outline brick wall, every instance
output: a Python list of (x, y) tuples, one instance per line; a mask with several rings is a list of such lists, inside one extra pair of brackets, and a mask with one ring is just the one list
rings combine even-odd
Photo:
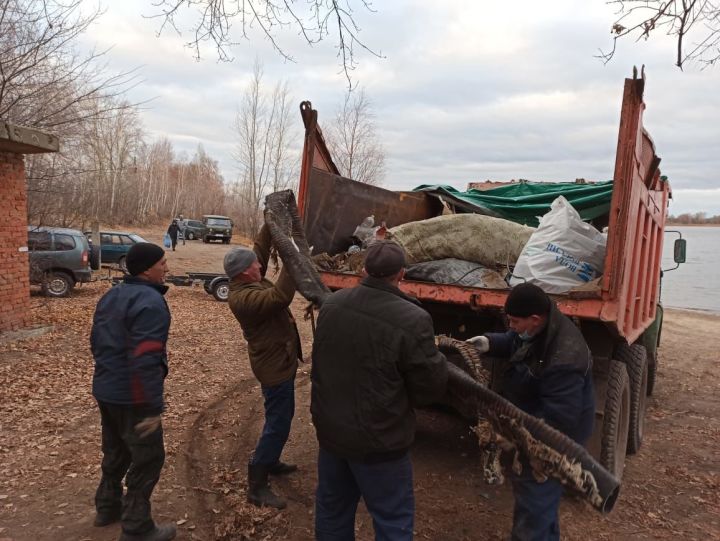
[(28, 325), (30, 306), (28, 253), (19, 249), (27, 246), (27, 194), (23, 155), (5, 152), (0, 152), (0, 332), (18, 329)]

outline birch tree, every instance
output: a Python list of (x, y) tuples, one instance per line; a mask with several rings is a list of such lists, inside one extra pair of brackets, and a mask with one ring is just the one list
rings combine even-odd
[(363, 90), (347, 92), (343, 103), (338, 109), (332, 123), (325, 130), (325, 138), (334, 161), (343, 176), (365, 183), (375, 185), (381, 184), (385, 174), (385, 155), (383, 146), (376, 132), (372, 104)]
[(296, 169), (292, 162), (291, 145), (293, 141), (290, 125), (291, 101), (287, 82), (278, 82), (272, 91), (268, 92), (263, 84), (263, 71), (261, 62), (255, 61), (252, 78), (244, 94), (236, 115), (234, 128), (239, 138), (234, 155), (239, 167), (240, 173), (238, 181), (230, 189), (229, 195), (238, 216), (236, 222), (246, 234), (253, 235), (260, 226), (261, 216), (260, 207), (264, 197), (267, 193), (291, 186), (294, 181), (293, 173)]

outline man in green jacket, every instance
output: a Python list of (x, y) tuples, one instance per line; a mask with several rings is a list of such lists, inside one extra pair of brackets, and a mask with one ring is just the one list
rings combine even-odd
[(265, 505), (281, 509), (286, 506), (286, 502), (270, 490), (267, 476), (286, 474), (295, 471), (297, 467), (280, 461), (281, 453), (288, 438), (294, 411), (294, 385), (298, 362), (302, 357), (300, 340), (295, 321), (289, 309), (296, 287), (290, 275), (283, 268), (275, 284), (265, 278), (272, 238), (267, 227), (263, 226), (256, 239), (253, 250), (242, 248), (234, 248), (227, 253), (224, 259), (224, 269), (230, 280), (229, 306), (241, 326), (246, 341), (252, 371), (260, 383), (264, 399), (265, 421), (262, 433), (248, 465), (248, 501), (257, 506)]

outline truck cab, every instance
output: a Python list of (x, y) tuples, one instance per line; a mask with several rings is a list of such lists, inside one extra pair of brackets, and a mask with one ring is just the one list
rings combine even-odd
[(202, 222), (204, 227), (203, 236), (203, 242), (208, 243), (214, 240), (220, 240), (224, 244), (229, 244), (232, 237), (233, 222), (229, 217), (218, 215), (204, 215), (202, 218)]

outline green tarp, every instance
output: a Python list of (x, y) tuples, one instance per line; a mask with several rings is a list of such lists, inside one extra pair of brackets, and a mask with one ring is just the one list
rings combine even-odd
[(560, 195), (564, 196), (579, 213), (583, 220), (588, 221), (609, 212), (613, 186), (612, 180), (588, 184), (564, 183), (538, 183), (520, 182), (486, 190), (470, 190), (464, 193), (448, 185), (420, 185), (412, 191), (423, 191), (442, 198), (462, 211), (478, 213), (502, 218), (526, 225), (538, 226), (538, 218), (549, 212), (551, 203)]

